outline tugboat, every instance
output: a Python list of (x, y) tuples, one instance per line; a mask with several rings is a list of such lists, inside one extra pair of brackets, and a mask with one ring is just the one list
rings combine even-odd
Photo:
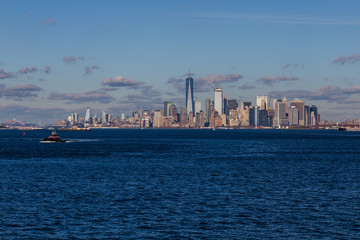
[(53, 131), (50, 136), (43, 139), (43, 141), (48, 142), (67, 142), (64, 140), (62, 140), (58, 133), (55, 131)]
[(338, 131), (347, 131), (347, 128), (345, 127), (340, 127), (339, 126)]

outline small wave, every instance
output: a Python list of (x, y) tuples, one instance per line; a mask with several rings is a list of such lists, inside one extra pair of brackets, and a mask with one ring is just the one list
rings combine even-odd
[(71, 140), (66, 140), (66, 143), (70, 143), (83, 142), (95, 142), (104, 141), (100, 139), (73, 139)]
[[(98, 142), (103, 140), (97, 139), (73, 139), (71, 140), (65, 140), (65, 143), (70, 143), (85, 142)], [(58, 143), (60, 142), (50, 141), (40, 141), (40, 143)]]

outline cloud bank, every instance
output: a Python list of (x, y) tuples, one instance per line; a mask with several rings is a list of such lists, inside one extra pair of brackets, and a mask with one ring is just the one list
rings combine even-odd
[(54, 19), (50, 18), (46, 19), (45, 18), (44, 24), (48, 25), (52, 25), (56, 24), (56, 21)]
[(86, 66), (85, 68), (84, 75), (91, 75), (93, 70), (96, 70), (101, 69), (101, 68), (95, 65), (91, 66), (90, 68), (90, 66)]
[(343, 65), (345, 64), (349, 64), (349, 63), (353, 64), (359, 61), (360, 61), (360, 54), (354, 54), (347, 57), (341, 56), (340, 56), (334, 60), (333, 61), (332, 63), (335, 64)]
[(37, 71), (39, 70), (35, 67), (31, 67), (27, 68), (28, 67), (24, 67), (22, 68), (17, 72), (20, 74), (25, 74), (32, 73)]
[(13, 77), (14, 76), (10, 73), (6, 72), (2, 69), (0, 69), (0, 79), (4, 79)]
[[(195, 78), (194, 79), (194, 91), (197, 92), (208, 92), (211, 88), (216, 87), (220, 87), (225, 84), (237, 82), (239, 79), (243, 78), (243, 76), (239, 74), (211, 74), (213, 75), (208, 75), (203, 77)], [(180, 92), (184, 92), (186, 88), (185, 85), (185, 81), (186, 75), (183, 75), (179, 77), (175, 77), (168, 79), (167, 83), (172, 85)]]
[(287, 77), (283, 75), (277, 77), (271, 76), (267, 75), (269, 76), (264, 76), (257, 81), (265, 85), (273, 85), (273, 84), (278, 82), (293, 81), (299, 80), (299, 78), (297, 77)]
[(63, 57), (62, 60), (66, 63), (70, 64), (74, 64), (77, 60), (84, 60), (84, 57), (82, 56), (77, 57), (71, 56), (67, 56), (69, 57)]
[(68, 103), (90, 102), (109, 103), (115, 100), (115, 98), (106, 93), (101, 91), (95, 90), (96, 91), (91, 91), (83, 93), (59, 93), (53, 92), (49, 95), (48, 99), (53, 100), (60, 100), (65, 101)]
[(37, 97), (37, 95), (35, 92), (41, 91), (43, 90), (39, 87), (35, 85), (29, 84), (22, 85), (18, 85), (11, 87), (7, 88), (4, 84), (0, 84), (0, 98), (3, 97), (5, 97), (7, 99), (12, 99), (20, 101), (24, 98), (33, 97)]
[(337, 86), (327, 85), (316, 91), (300, 90), (275, 91), (268, 92), (268, 95), (272, 97), (281, 97), (285, 96), (291, 98), (302, 98), (310, 100), (322, 100), (330, 102), (334, 102), (338, 104), (343, 104), (360, 103), (360, 99), (352, 98), (351, 99), (352, 95), (360, 94), (360, 86), (355, 86), (351, 88), (341, 88)]

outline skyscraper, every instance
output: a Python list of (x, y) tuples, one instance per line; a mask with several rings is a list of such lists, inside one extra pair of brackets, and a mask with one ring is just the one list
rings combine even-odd
[(195, 114), (198, 113), (200, 113), (201, 109), (201, 101), (197, 99), (196, 101), (195, 99), (195, 105), (194, 103), (195, 107)]
[(175, 121), (178, 121), (177, 114), (177, 107), (173, 104), (171, 104), (169, 108), (169, 116), (173, 117)]
[(223, 100), (223, 114), (229, 115), (228, 114), (228, 109), (227, 111), (228, 104), (227, 95), (224, 95)]
[(91, 115), (91, 111), (89, 107), (87, 107), (85, 117), (85, 123), (89, 123), (90, 121)]
[(310, 126), (311, 121), (310, 118), (311, 114), (310, 116), (310, 107), (308, 106), (304, 106), (304, 125), (306, 126)]
[(187, 113), (192, 112), (194, 113), (195, 112), (193, 91), (193, 77), (192, 79), (191, 75), (189, 71), (189, 75), (186, 79), (186, 103)]
[(104, 122), (106, 124), (107, 123), (107, 119), (106, 114), (108, 114), (104, 111), (102, 111), (102, 117), (101, 121), (104, 125)]
[(317, 107), (314, 105), (313, 104), (310, 108), (310, 125), (312, 126), (316, 126), (317, 124), (317, 116), (318, 118)]
[(297, 108), (299, 112), (298, 115), (298, 119), (299, 123), (297, 123), (301, 126), (304, 126), (305, 124), (305, 108), (304, 101), (299, 99), (294, 99), (296, 100), (290, 101), (290, 107), (294, 106), (295, 107)]
[(256, 105), (261, 107), (262, 105), (261, 106), (261, 101), (264, 100), (265, 104), (265, 109), (260, 109), (263, 110), (268, 110), (268, 109), (270, 106), (270, 97), (268, 96), (257, 96), (256, 99)]
[(286, 115), (287, 111), (287, 101), (285, 97), (284, 98), (283, 100), (279, 99), (275, 101), (274, 102), (274, 106), (275, 114), (273, 122), (274, 127), (280, 128), (288, 125), (288, 119)]
[(169, 111), (169, 109), (172, 104), (172, 103), (167, 101), (165, 102), (164, 103), (164, 116), (166, 117), (170, 116)]
[(294, 106), (291, 106), (290, 104), (290, 108), (288, 110), (288, 116), (289, 122), (289, 126), (295, 126), (299, 125), (299, 112), (300, 112), (298, 108)]
[(181, 127), (185, 127), (188, 123), (188, 118), (187, 109), (186, 107), (182, 107), (180, 111), (180, 123)]
[(237, 100), (235, 99), (229, 99), (227, 102), (227, 110), (226, 114), (229, 115), (229, 111), (232, 110), (236, 110), (238, 106)]
[(259, 110), (259, 126), (266, 127), (264, 126), (268, 126), (268, 111), (266, 110)]
[(206, 117), (205, 121), (209, 123), (210, 122), (210, 118), (212, 111), (211, 107), (210, 109), (211, 104), (211, 100), (212, 99), (208, 98), (206, 100), (206, 112), (205, 116), (206, 114), (205, 119)]
[(223, 106), (224, 108), (223, 99), (223, 89), (219, 88), (215, 88), (214, 93), (214, 105), (215, 111), (217, 111), (219, 115), (223, 114), (224, 112)]

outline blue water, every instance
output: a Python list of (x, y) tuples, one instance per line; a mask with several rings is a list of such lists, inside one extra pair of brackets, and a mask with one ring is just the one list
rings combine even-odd
[(66, 143), (40, 143), (41, 139), (49, 135), (50, 131), (27, 131), (24, 137), (22, 131), (2, 130), (0, 134), (0, 239), (115, 239), (330, 239), (360, 239), (360, 132), (343, 132), (319, 130), (152, 130), (94, 130), (90, 132), (60, 132), (62, 138), (70, 141)]

